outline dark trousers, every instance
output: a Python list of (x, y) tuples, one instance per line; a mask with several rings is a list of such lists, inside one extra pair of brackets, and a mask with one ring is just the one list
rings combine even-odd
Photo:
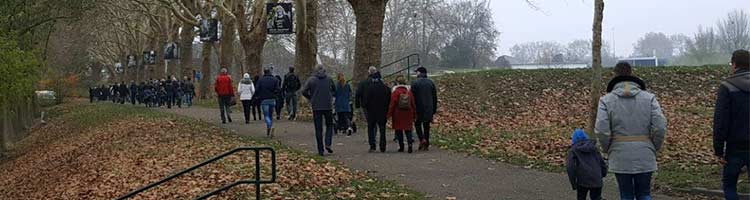
[(337, 126), (338, 124), (338, 130), (345, 130), (351, 127), (351, 121), (352, 113), (350, 112), (338, 112), (337, 115), (338, 121)]
[(241, 100), (242, 105), (243, 109), (244, 118), (246, 122), (249, 122), (250, 120), (250, 114), (252, 105), (252, 101), (250, 100)]
[[(264, 116), (263, 118), (262, 110), (260, 104), (260, 100), (252, 100), (251, 108), (251, 112), (253, 116), (253, 119), (256, 120), (263, 120)], [(258, 118), (256, 119), (256, 114)]]
[[(323, 111), (313, 111), (313, 118), (315, 129), (315, 134), (317, 146), (318, 154), (322, 156), (324, 151), (324, 147), (329, 147), (330, 147), (332, 143), (333, 129), (333, 125), (332, 110), (325, 110)], [(325, 146), (324, 146), (323, 135), (323, 120), (325, 120)]]
[[(737, 191), (737, 186), (738, 178), (741, 173), (741, 169), (744, 167), (750, 167), (750, 152), (745, 152), (741, 153), (728, 153), (725, 157), (727, 163), (723, 166), (722, 179), (722, 186), (726, 200), (738, 200), (739, 198)], [(750, 177), (750, 173), (748, 173), (749, 178)]]
[(592, 200), (601, 200), (602, 188), (588, 188), (580, 186), (577, 186), (577, 199), (580, 200), (586, 200), (588, 195), (590, 198)]
[(135, 95), (131, 95), (130, 98), (131, 104), (134, 105), (136, 104), (136, 96)]
[(376, 144), (376, 135), (379, 130), (380, 136), (379, 144), (381, 151), (384, 151), (386, 147), (386, 121), (385, 119), (381, 119), (369, 118), (368, 121), (368, 142), (370, 146), (371, 149), (374, 149)]
[(219, 96), (218, 98), (220, 111), (221, 117), (222, 122), (225, 123), (227, 119), (231, 122), (232, 120), (229, 111), (229, 109), (231, 109), (229, 104), (231, 100), (232, 97), (230, 96)]
[(651, 200), (650, 189), (651, 186), (652, 172), (647, 173), (633, 174), (615, 174), (617, 181), (620, 194), (621, 200), (632, 200), (636, 199), (639, 200)]
[(284, 100), (283, 98), (281, 99), (276, 99), (276, 107), (275, 105), (276, 116), (277, 120), (280, 120), (281, 118), (282, 113), (282, 109), (284, 105)]
[(414, 141), (413, 139), (413, 135), (411, 130), (396, 130), (395, 133), (396, 137), (398, 141), (399, 146), (402, 148), (404, 147), (404, 133), (406, 136), (408, 145), (411, 146)]
[(419, 121), (415, 122), (415, 127), (417, 135), (420, 141), (422, 140), (426, 141), (427, 144), (430, 144), (430, 128), (431, 122), (429, 121)]

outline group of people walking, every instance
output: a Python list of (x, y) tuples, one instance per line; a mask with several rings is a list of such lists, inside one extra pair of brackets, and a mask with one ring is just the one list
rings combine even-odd
[(281, 119), (281, 112), (285, 103), (287, 106), (288, 116), (287, 120), (295, 120), (297, 116), (298, 103), (297, 92), (301, 86), (299, 78), (295, 73), (293, 68), (289, 68), (289, 73), (285, 75), (284, 80), (279, 76), (274, 76), (270, 68), (264, 70), (262, 76), (251, 77), (248, 73), (243, 74), (243, 78), (239, 82), (235, 90), (234, 84), (226, 69), (222, 68), (216, 79), (215, 86), (215, 91), (218, 97), (221, 119), (222, 123), (232, 122), (230, 107), (236, 103), (235, 94), (238, 98), (242, 105), (245, 123), (250, 123), (252, 114), (252, 120), (261, 120), (265, 121), (267, 128), (266, 136), (273, 137), (275, 130), (273, 126), (274, 112), (275, 110), (277, 120)]
[[(645, 82), (633, 74), (631, 66), (625, 62), (617, 64), (614, 69), (615, 77), (609, 82), (606, 95), (600, 98), (594, 131), (605, 157), (600, 154), (595, 140), (591, 140), (583, 130), (576, 130), (572, 136), (572, 143), (566, 163), (571, 185), (578, 194), (578, 199), (586, 200), (587, 196), (594, 200), (600, 199), (603, 185), (602, 179), (608, 172), (615, 173), (621, 200), (651, 200), (651, 177), (657, 169), (657, 155), (664, 142), (667, 130), (667, 122), (656, 96), (648, 91)], [(726, 200), (738, 200), (737, 183), (742, 167), (750, 167), (750, 93), (750, 53), (745, 50), (737, 50), (732, 54), (731, 63), (734, 74), (720, 83), (716, 101), (713, 124), (713, 140), (714, 152), (719, 163), (723, 165), (722, 186)]]
[(98, 101), (111, 101), (115, 103), (125, 104), (127, 102), (136, 105), (144, 104), (148, 107), (163, 107), (172, 108), (172, 106), (182, 107), (184, 105), (189, 107), (192, 106), (192, 101), (195, 94), (195, 88), (193, 83), (190, 78), (184, 77), (183, 80), (179, 80), (175, 77), (167, 77), (164, 79), (158, 80), (152, 79), (137, 84), (132, 80), (128, 86), (125, 82), (107, 86), (93, 87), (89, 88), (89, 98), (91, 103)]
[(232, 122), (228, 107), (234, 104), (233, 100), (237, 95), (242, 103), (245, 122), (249, 123), (251, 113), (255, 121), (256, 107), (260, 108), (268, 137), (273, 137), (275, 130), (273, 123), (275, 110), (277, 120), (281, 118), (281, 107), (286, 103), (289, 119), (294, 121), (297, 117), (298, 93), (307, 99), (312, 110), (318, 154), (333, 153), (332, 144), (333, 134), (340, 131), (350, 135), (357, 130), (354, 121), (355, 108), (361, 109), (361, 119), (367, 123), (370, 152), (376, 152), (376, 134), (380, 133), (379, 147), (381, 152), (386, 152), (386, 125), (389, 118), (399, 144), (399, 152), (405, 152), (404, 136), (406, 136), (406, 145), (409, 153), (413, 153), (413, 130), (416, 130), (419, 141), (419, 150), (429, 150), (430, 126), (437, 108), (437, 91), (433, 82), (427, 78), (427, 70), (423, 66), (417, 69), (417, 80), (408, 85), (404, 76), (397, 76), (395, 84), (387, 85), (377, 68), (370, 66), (368, 78), (359, 82), (353, 102), (352, 101), (353, 89), (342, 73), (338, 73), (334, 82), (323, 67), (318, 67), (303, 84), (294, 72), (294, 68), (289, 68), (289, 72), (283, 79), (279, 76), (273, 76), (272, 69), (264, 69), (262, 77), (252, 77), (248, 74), (244, 74), (235, 91), (231, 78), (223, 68), (216, 79), (215, 88), (218, 97), (222, 123)]

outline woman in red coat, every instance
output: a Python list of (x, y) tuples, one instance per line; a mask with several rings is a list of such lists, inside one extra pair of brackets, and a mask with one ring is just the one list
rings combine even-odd
[(408, 153), (412, 153), (413, 134), (412, 136), (413, 125), (416, 119), (416, 107), (414, 97), (409, 87), (406, 83), (404, 76), (399, 76), (395, 79), (398, 85), (394, 86), (391, 95), (388, 113), (388, 117), (392, 119), (392, 129), (394, 129), (399, 144), (399, 148), (398, 152), (404, 152), (404, 133), (406, 134), (408, 145)]

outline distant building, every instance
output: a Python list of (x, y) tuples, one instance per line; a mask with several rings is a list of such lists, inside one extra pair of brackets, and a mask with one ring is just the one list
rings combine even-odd
[(633, 66), (642, 66), (647, 67), (662, 66), (666, 65), (667, 61), (666, 59), (662, 59), (655, 57), (632, 57), (630, 58), (618, 59), (618, 62), (626, 62)]

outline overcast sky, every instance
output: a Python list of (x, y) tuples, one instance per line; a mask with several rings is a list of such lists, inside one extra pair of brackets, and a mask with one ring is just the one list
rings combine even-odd
[[(617, 56), (629, 56), (632, 52), (633, 44), (643, 35), (648, 32), (662, 32), (669, 34), (681, 33), (691, 36), (697, 29), (698, 25), (715, 26), (716, 21), (724, 17), (733, 9), (740, 9), (750, 12), (750, 0), (605, 0), (605, 5), (603, 29), (603, 39), (611, 44), (614, 39)], [(491, 8), (494, 14), (494, 22), (501, 34), (497, 53), (500, 55), (509, 54), (509, 48), (516, 44), (525, 42), (546, 40), (567, 43), (576, 39), (591, 39), (592, 35), (591, 31), (593, 16), (593, 0), (534, 0), (535, 3), (542, 11), (533, 10), (524, 0), (491, 0)]]

